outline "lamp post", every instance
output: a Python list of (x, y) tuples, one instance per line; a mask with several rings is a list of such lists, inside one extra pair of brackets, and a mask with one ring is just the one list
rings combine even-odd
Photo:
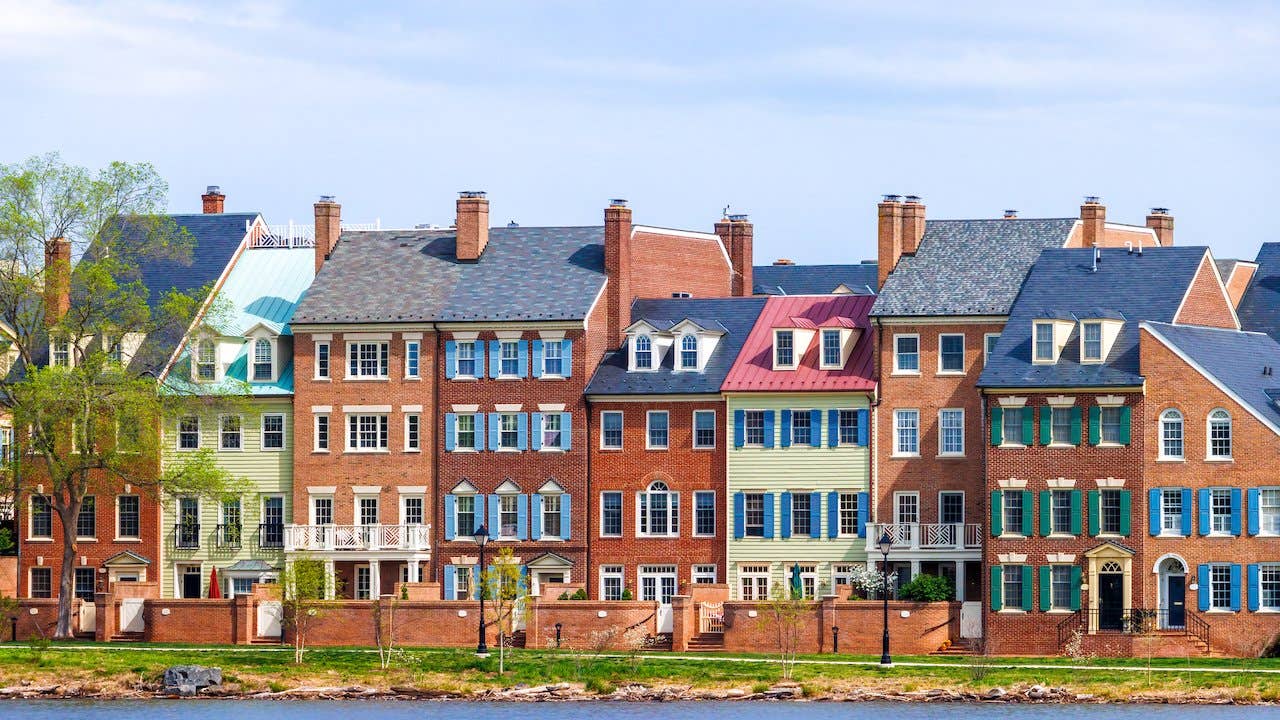
[(484, 602), (485, 594), (483, 584), (484, 550), (488, 540), (488, 529), (483, 523), (473, 531), (473, 537), (479, 549), (479, 554), (477, 580), (477, 592), (479, 600), (478, 641), (475, 654), (479, 657), (489, 657), (486, 640), (485, 621), (485, 609)]
[(893, 544), (893, 540), (888, 530), (884, 529), (876, 544), (883, 558), (881, 567), (882, 581), (883, 618), (882, 655), (880, 661), (881, 667), (891, 667), (892, 663), (889, 647), (888, 608), (888, 597), (889, 593), (887, 568), (888, 556)]

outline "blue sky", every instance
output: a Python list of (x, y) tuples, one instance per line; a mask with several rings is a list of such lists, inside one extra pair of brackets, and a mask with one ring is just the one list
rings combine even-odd
[(153, 162), (169, 181), (174, 211), (196, 211), (205, 185), (221, 184), (232, 210), (262, 210), (272, 222), (310, 221), (311, 203), (321, 194), (337, 194), (346, 220), (396, 226), (451, 222), (456, 190), (488, 190), (494, 224), (597, 224), (609, 197), (628, 197), (638, 222), (709, 230), (726, 204), (755, 221), (757, 263), (785, 255), (801, 262), (849, 262), (874, 255), (875, 203), (881, 193), (920, 194), (931, 217), (995, 217), (1006, 207), (1027, 216), (1073, 216), (1084, 194), (1102, 195), (1111, 219), (1138, 223), (1153, 204), (1173, 209), (1177, 244), (1210, 244), (1220, 257), (1253, 257), (1260, 241), (1277, 239), (1270, 207), (1280, 192), (1280, 6), (1274, 3), (875, 3), (798, 0), (791, 2), (176, 2), (0, 0), (0, 70), (8, 99), (0, 116), (0, 163), (56, 149), (72, 162), (94, 166), (116, 159)]

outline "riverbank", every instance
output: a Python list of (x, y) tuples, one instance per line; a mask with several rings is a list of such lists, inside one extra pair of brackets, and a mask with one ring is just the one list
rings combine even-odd
[(784, 682), (781, 665), (767, 655), (677, 656), (666, 654), (606, 654), (528, 650), (511, 651), (504, 674), (498, 674), (498, 658), (481, 659), (461, 650), (410, 649), (394, 651), (384, 669), (377, 653), (364, 649), (321, 649), (308, 652), (305, 664), (295, 665), (289, 648), (205, 648), (174, 646), (34, 646), (0, 644), (0, 697), (83, 698), (116, 699), (162, 697), (161, 676), (169, 665), (196, 664), (222, 668), (224, 685), (201, 692), (204, 696), (232, 698), (442, 698), (521, 701), (576, 700), (791, 700), (957, 702), (1025, 702), (1280, 703), (1280, 661), (1223, 659), (1152, 660), (1101, 660), (1058, 658), (976, 658), (899, 657), (894, 668), (880, 669), (873, 658), (854, 656), (805, 656), (794, 666), (792, 681)]

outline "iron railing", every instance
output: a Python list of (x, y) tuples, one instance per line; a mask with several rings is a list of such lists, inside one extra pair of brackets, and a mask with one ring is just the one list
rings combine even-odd
[(284, 523), (260, 523), (258, 526), (258, 545), (260, 549), (283, 549), (284, 545)]
[(200, 524), (180, 523), (174, 525), (174, 540), (176, 549), (198, 549), (200, 545)]
[(1096, 608), (1077, 610), (1057, 625), (1058, 645), (1063, 648), (1074, 633), (1140, 635), (1169, 634), (1181, 634), (1195, 638), (1206, 646), (1210, 645), (1211, 625), (1197, 614), (1187, 609), (1172, 611), (1168, 609), (1121, 609), (1115, 610)]
[(223, 523), (216, 526), (216, 538), (217, 546), (221, 548), (233, 548), (237, 549), (241, 547), (242, 527), (240, 523)]

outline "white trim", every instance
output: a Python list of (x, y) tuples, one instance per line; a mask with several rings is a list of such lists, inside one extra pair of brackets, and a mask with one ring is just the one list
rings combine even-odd
[[(625, 536), (625, 492), (621, 490), (603, 490), (599, 492), (599, 528), (598, 537), (605, 538), (620, 538)], [(620, 519), (620, 525), (618, 534), (604, 534), (605, 523), (603, 514), (605, 507), (603, 500), (604, 495), (614, 493), (618, 495), (620, 500), (619, 510), (621, 514)]]
[[(289, 449), (288, 444), (288, 424), (285, 412), (264, 412), (260, 414), (259, 451), (264, 452), (283, 452)], [(281, 419), (281, 447), (271, 448), (266, 446), (265, 437), (266, 430), (265, 428), (267, 416), (279, 416)]]
[(582, 328), (585, 336), (587, 332), (589, 323), (589, 319), (595, 311), (603, 296), (608, 285), (608, 279), (601, 283), (600, 288), (595, 296), (582, 320)]
[(1012, 478), (998, 480), (998, 486), (1002, 489), (1025, 489), (1028, 481), (1025, 479)]
[(401, 405), (400, 410), (403, 412), (415, 413), (419, 413), (423, 411), (423, 407), (420, 403), (415, 405)]
[(993, 337), (998, 339), (1001, 335), (999, 332), (993, 333), (988, 332), (983, 334), (983, 344), (982, 348), (983, 356), (983, 363), (984, 369), (989, 360), (990, 353), (988, 351), (988, 340)]
[(1024, 396), (1006, 396), (1004, 397), (999, 397), (998, 402), (1001, 408), (1022, 408), (1026, 406), (1027, 402), (1027, 398)]
[(511, 413), (520, 412), (522, 408), (522, 404), (495, 404), (495, 412), (500, 413)]
[(343, 333), (343, 339), (346, 343), (365, 341), (389, 341), (393, 339), (393, 333), (389, 332), (353, 332), (353, 333)]
[(562, 341), (566, 339), (567, 332), (563, 330), (540, 330), (539, 333), (539, 339), (553, 341)]
[(1100, 407), (1115, 407), (1124, 406), (1126, 403), (1126, 397), (1115, 395), (1103, 395), (1095, 398), (1096, 404)]
[[(717, 413), (715, 409), (694, 409), (691, 416), (692, 425), (691, 429), (692, 433), (691, 444), (692, 449), (697, 450), (714, 450), (718, 446), (719, 430), (718, 426)], [(715, 436), (712, 445), (699, 445), (697, 438), (697, 416), (701, 413), (710, 413), (712, 416), (712, 426)]]
[(455, 404), (451, 406), (451, 408), (455, 414), (473, 414), (479, 412), (479, 404)]
[(423, 339), (423, 332), (406, 332), (401, 334), (402, 340), (411, 341), (417, 340), (419, 341)]
[(998, 562), (1001, 564), (1025, 564), (1028, 558), (1028, 554), (1018, 553), (1002, 553), (997, 555)]
[(389, 405), (342, 405), (342, 412), (347, 414), (366, 413), (388, 413), (392, 412), (393, 406)]
[[(964, 344), (968, 337), (963, 333), (939, 333), (936, 335), (937, 343), (937, 363), (936, 374), (944, 376), (953, 376), (966, 374), (967, 349)], [(942, 346), (943, 338), (948, 337), (961, 337), (961, 370), (946, 370), (942, 368), (943, 357)]]
[(310, 336), (313, 342), (328, 342), (332, 341), (333, 337), (332, 333), (311, 333)]
[(329, 413), (333, 411), (333, 406), (329, 405), (311, 405), (311, 412), (316, 413)]
[(1051, 407), (1071, 407), (1075, 405), (1076, 397), (1059, 395), (1057, 396), (1051, 396), (1046, 398), (1046, 403)]
[(333, 495), (336, 490), (336, 486), (311, 486), (306, 488), (308, 494), (315, 495)]
[(509, 342), (523, 340), (523, 330), (498, 330), (494, 332), (495, 338), (500, 342), (504, 341)]
[(1051, 478), (1046, 480), (1046, 486), (1051, 489), (1068, 489), (1076, 487), (1076, 480), (1063, 477)]
[[(965, 435), (966, 431), (966, 418), (965, 408), (961, 407), (945, 407), (938, 409), (938, 457), (953, 458), (960, 458), (966, 456), (967, 446)], [(945, 450), (944, 427), (942, 420), (942, 416), (943, 412), (954, 412), (956, 411), (960, 412), (961, 450), (958, 452), (948, 452)]]
[[(666, 410), (647, 410), (645, 416), (646, 420), (645, 425), (645, 450), (670, 450), (671, 435), (670, 412)], [(667, 438), (667, 442), (662, 446), (655, 446), (650, 443), (650, 418), (656, 414), (661, 414), (667, 417), (667, 422), (666, 430)]]
[(355, 495), (376, 495), (381, 493), (381, 486), (351, 486), (352, 493)]
[(1123, 488), (1126, 483), (1126, 479), (1120, 478), (1109, 477), (1107, 478), (1099, 478), (1095, 480), (1097, 487), (1102, 488)]
[[(921, 369), (922, 349), (919, 333), (894, 333), (891, 338), (892, 344), (892, 360), (891, 375), (906, 376), (919, 376), (922, 371)], [(915, 353), (917, 366), (915, 370), (905, 370), (899, 369), (899, 360), (898, 338), (915, 337), (917, 348)]]
[(539, 403), (537, 406), (539, 411), (544, 413), (555, 412), (565, 412), (566, 405), (563, 403)]
[(1050, 564), (1074, 564), (1076, 559), (1076, 555), (1068, 553), (1046, 553), (1046, 561)]
[[(625, 413), (621, 410), (601, 410), (599, 414), (599, 449), (603, 451), (621, 451), (625, 446)], [(622, 436), (622, 444), (615, 447), (604, 445), (605, 436), (604, 417), (607, 414), (617, 414), (620, 418), (620, 429)]]

